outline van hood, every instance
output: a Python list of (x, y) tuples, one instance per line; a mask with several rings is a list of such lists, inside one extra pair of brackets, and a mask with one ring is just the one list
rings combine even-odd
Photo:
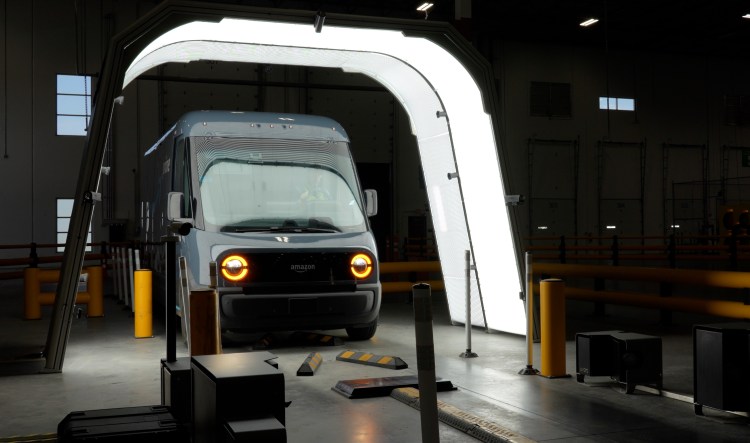
[[(370, 250), (373, 254), (377, 254), (375, 243), (371, 232), (349, 233), (314, 233), (264, 232), (262, 233), (224, 233), (214, 236), (209, 233), (205, 233), (201, 236), (210, 248), (212, 261), (225, 251), (238, 248), (245, 249), (249, 247), (260, 250), (303, 250), (360, 248), (364, 247)], [(231, 241), (236, 238), (236, 242)]]

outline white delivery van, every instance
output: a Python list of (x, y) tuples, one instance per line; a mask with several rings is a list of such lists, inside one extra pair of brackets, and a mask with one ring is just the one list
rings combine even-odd
[[(176, 246), (176, 255), (186, 260), (189, 285), (193, 288), (210, 286), (209, 263), (216, 262), (221, 326), (223, 330), (260, 331), (345, 328), (351, 339), (369, 339), (375, 334), (381, 301), (377, 251), (367, 217), (377, 213), (377, 194), (373, 191), (360, 189), (347, 134), (339, 124), (328, 118), (310, 115), (217, 111), (195, 111), (185, 115), (143, 156), (140, 231), (143, 244), (157, 245), (170, 227), (181, 226), (184, 230)], [(164, 276), (164, 247), (152, 247), (144, 255), (148, 266)]]

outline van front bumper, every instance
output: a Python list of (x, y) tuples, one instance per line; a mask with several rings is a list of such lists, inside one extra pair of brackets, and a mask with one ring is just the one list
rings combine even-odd
[(249, 294), (219, 291), (220, 303), (221, 327), (225, 330), (245, 331), (249, 332), (315, 329), (337, 329), (349, 327), (366, 327), (378, 318), (381, 300), (381, 289), (379, 285), (358, 286), (356, 290), (345, 292), (321, 292), (286, 294)]

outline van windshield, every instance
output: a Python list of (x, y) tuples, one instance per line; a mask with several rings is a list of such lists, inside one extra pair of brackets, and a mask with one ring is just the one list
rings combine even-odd
[(192, 137), (191, 142), (195, 149), (201, 201), (206, 229), (231, 232), (361, 232), (366, 230), (366, 219), (363, 213), (361, 197), (348, 147), (345, 143), (324, 141), (263, 139), (243, 139), (212, 137)]

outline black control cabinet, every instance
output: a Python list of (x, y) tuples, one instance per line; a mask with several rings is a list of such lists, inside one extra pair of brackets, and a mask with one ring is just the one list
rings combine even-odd
[(619, 331), (601, 331), (576, 334), (576, 377), (578, 382), (584, 382), (586, 376), (608, 376), (612, 379), (625, 385), (627, 393), (632, 393), (637, 384), (654, 385), (660, 390), (662, 386), (662, 355), (661, 338), (642, 334)]
[(181, 357), (170, 363), (165, 359), (161, 359), (161, 404), (169, 407), (174, 416), (180, 423), (189, 424), (192, 420), (192, 375), (190, 357)]
[(231, 441), (262, 441), (266, 443), (286, 442), (284, 373), (267, 361), (276, 356), (266, 352), (241, 353), (197, 356), (192, 356), (193, 427), (194, 443)]
[(750, 323), (740, 322), (732, 322), (704, 325), (695, 325), (693, 329), (694, 363), (694, 393), (695, 413), (701, 415), (703, 406), (727, 411), (750, 412)]

